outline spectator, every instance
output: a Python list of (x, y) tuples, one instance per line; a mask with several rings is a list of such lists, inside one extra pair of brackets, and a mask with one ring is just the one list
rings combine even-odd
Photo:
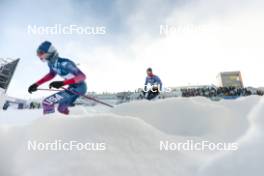
[[(218, 97), (231, 96), (235, 97), (244, 96), (249, 96), (253, 94), (254, 93), (250, 90), (246, 88), (225, 87), (220, 87), (216, 88), (212, 87), (207, 87), (203, 88), (193, 88), (181, 89), (182, 95), (184, 97), (205, 96), (203, 97)], [(264, 92), (260, 90), (257, 90), (255, 94), (256, 95), (263, 96), (264, 94)]]
[[(158, 76), (153, 74), (152, 68), (148, 68), (147, 71), (147, 75), (144, 86), (144, 90), (143, 92), (145, 97), (149, 100), (153, 99), (159, 95), (162, 88), (162, 83), (159, 77)], [(151, 87), (148, 91), (147, 87), (149, 84)]]

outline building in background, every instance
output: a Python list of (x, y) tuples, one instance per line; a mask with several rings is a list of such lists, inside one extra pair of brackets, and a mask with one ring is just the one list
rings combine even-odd
[(2, 108), (5, 102), (5, 94), (7, 90), (11, 80), (13, 76), (20, 59), (4, 59), (0, 58), (0, 107)]
[(240, 71), (232, 71), (230, 72), (222, 72), (218, 74), (217, 78), (218, 82), (218, 86), (221, 87), (231, 87), (242, 88), (244, 87), (242, 78), (241, 73)]
[(12, 78), (18, 63), (20, 59), (14, 59), (16, 60), (8, 59), (1, 59), (0, 57), (0, 88), (4, 89), (5, 91), (6, 92)]

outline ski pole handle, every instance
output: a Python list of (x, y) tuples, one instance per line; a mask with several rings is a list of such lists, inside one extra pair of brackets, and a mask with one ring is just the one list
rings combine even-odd
[(39, 88), (36, 90), (47, 91), (54, 91), (59, 92), (57, 91), (61, 91), (63, 90), (55, 89), (49, 89)]

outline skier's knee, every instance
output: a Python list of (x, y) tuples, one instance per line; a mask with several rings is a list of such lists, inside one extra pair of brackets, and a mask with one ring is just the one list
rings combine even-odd
[(63, 105), (59, 105), (58, 107), (58, 111), (61, 113), (68, 115), (69, 113), (68, 106)]

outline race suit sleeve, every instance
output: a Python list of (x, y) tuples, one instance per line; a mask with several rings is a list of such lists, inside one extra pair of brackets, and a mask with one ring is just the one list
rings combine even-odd
[(156, 75), (156, 80), (157, 84), (161, 85), (160, 86), (160, 89), (162, 89), (162, 83), (161, 79), (157, 76)]
[(56, 75), (56, 73), (55, 72), (51, 70), (50, 72), (38, 81), (36, 83), (38, 86), (44, 83), (49, 81), (55, 77)]
[(77, 67), (74, 63), (69, 62), (65, 64), (63, 65), (65, 66), (63, 66), (65, 70), (66, 70), (70, 73), (74, 75), (74, 77), (70, 79), (68, 79), (64, 81), (64, 85), (66, 85), (74, 84), (84, 81), (86, 79), (86, 75), (78, 68)]

